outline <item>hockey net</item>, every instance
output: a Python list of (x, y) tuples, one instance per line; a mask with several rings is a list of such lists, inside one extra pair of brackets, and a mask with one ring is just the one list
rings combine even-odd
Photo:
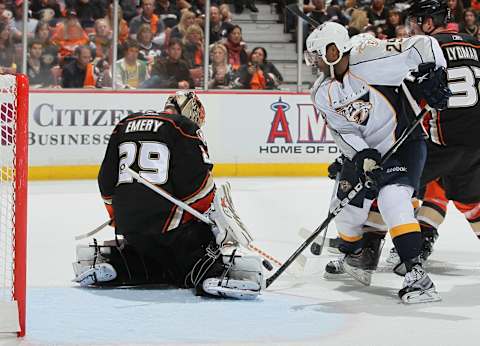
[(23, 336), (25, 332), (26, 265), (26, 228), (27, 218), (26, 211), (27, 205), (28, 137), (28, 78), (23, 75), (0, 75), (0, 336), (4, 333), (13, 333), (17, 332), (19, 336)]

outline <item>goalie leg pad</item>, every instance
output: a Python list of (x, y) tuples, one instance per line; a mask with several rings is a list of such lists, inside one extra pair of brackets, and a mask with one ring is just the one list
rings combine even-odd
[(117, 277), (117, 273), (114, 267), (107, 263), (101, 263), (92, 267), (84, 268), (87, 270), (82, 271), (75, 277), (74, 282), (79, 283), (81, 287), (86, 287), (99, 284), (99, 283), (112, 281)]
[(203, 281), (202, 286), (203, 290), (208, 294), (215, 296), (238, 299), (247, 300), (252, 300), (257, 298), (260, 293), (261, 289), (260, 285), (256, 282), (245, 280), (238, 280), (226, 278), (209, 278)]

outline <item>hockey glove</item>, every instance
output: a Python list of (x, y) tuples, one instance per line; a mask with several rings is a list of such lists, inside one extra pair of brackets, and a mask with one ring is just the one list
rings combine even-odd
[(375, 149), (371, 148), (367, 148), (359, 152), (353, 157), (353, 161), (355, 166), (356, 171), (360, 179), (364, 184), (366, 188), (373, 190), (377, 190), (380, 185), (383, 175), (383, 171), (379, 164), (381, 160), (381, 154)]
[(447, 74), (445, 68), (437, 68), (434, 63), (423, 63), (418, 66), (418, 72), (411, 73), (415, 78), (415, 80), (419, 87), (419, 91), (421, 95), (426, 101), (430, 107), (440, 110), (447, 108), (448, 104), (448, 99), (453, 95), (447, 84)]
[(344, 160), (344, 156), (342, 155), (335, 159), (335, 161), (330, 164), (327, 169), (328, 171), (328, 177), (333, 180), (335, 180), (337, 176), (340, 172), (342, 169), (343, 162)]

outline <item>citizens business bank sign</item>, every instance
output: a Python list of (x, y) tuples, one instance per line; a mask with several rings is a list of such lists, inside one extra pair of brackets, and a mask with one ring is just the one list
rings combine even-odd
[[(329, 163), (339, 154), (322, 117), (311, 103), (309, 95), (305, 94), (275, 92), (255, 93), (197, 92), (206, 109), (206, 124), (203, 129), (208, 144), (210, 157), (216, 165), (245, 165), (315, 163)], [(29, 106), (30, 120), (29, 124), (30, 166), (68, 166), (99, 165), (103, 158), (110, 135), (114, 127), (121, 119), (134, 112), (152, 110), (160, 112), (170, 92), (143, 92), (69, 91), (35, 90), (30, 93), (30, 102)]]

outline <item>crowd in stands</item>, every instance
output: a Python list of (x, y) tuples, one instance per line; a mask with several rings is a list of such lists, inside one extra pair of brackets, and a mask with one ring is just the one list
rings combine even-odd
[[(246, 10), (255, 13), (258, 9), (252, 0), (212, 0), (209, 11), (210, 19), (209, 46), (205, 48), (205, 0), (119, 0), (117, 60), (113, 63), (113, 5), (111, 0), (31, 0), (29, 3), (27, 69), (31, 87), (96, 88), (109, 88), (113, 86), (122, 89), (151, 88), (204, 88), (204, 53), (209, 54), (208, 87), (215, 89), (276, 89), (283, 83), (283, 77), (274, 64), (267, 59), (268, 53), (264, 47), (247, 47), (242, 37), (242, 27), (236, 23), (231, 11), (238, 14)], [(385, 0), (304, 0), (303, 11), (318, 22), (335, 21), (347, 26), (351, 35), (368, 32), (382, 39), (409, 37), (410, 33), (405, 11), (408, 7), (408, 2)], [(16, 73), (22, 61), (23, 0), (0, 0), (0, 73)], [(475, 37), (480, 37), (478, 16), (480, 12), (480, 0), (447, 0), (452, 13), (450, 29), (467, 33)], [(279, 21), (284, 23), (285, 32), (291, 32), (293, 42), (296, 38), (297, 19), (284, 8), (294, 0), (279, 0), (274, 2)], [(304, 23), (304, 40), (313, 28)]]

